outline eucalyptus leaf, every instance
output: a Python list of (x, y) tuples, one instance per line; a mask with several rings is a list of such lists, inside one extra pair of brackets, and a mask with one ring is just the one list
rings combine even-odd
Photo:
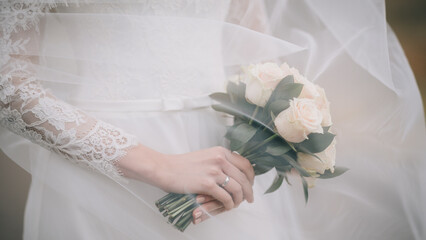
[(276, 116), (272, 111), (271, 113), (271, 117), (272, 121), (275, 121)]
[(287, 183), (287, 184), (291, 186), (292, 185), (289, 181), (288, 176), (287, 174), (291, 171), (292, 167), (288, 165), (286, 166), (277, 166), (275, 167), (277, 171), (277, 173), (283, 176)]
[(241, 124), (239, 123), (238, 123), (235, 121), (234, 125), (230, 126), (227, 127), (227, 131), (225, 135), (226, 140), (227, 139), (230, 139), (233, 131), (236, 127), (239, 127), (237, 126)]
[(246, 84), (240, 82), (239, 84), (236, 84), (232, 82), (228, 82), (227, 87), (227, 93), (229, 94), (231, 99), (233, 103), (245, 101), (245, 96)]
[(327, 179), (337, 177), (341, 175), (350, 169), (343, 167), (336, 167), (335, 166), (333, 174), (330, 170), (326, 170), (323, 175), (322, 173), (318, 178), (325, 179)]
[(294, 84), (294, 79), (292, 75), (288, 75), (290, 76), (287, 76), (282, 80), (280, 82), (276, 87), (272, 93), (270, 98), (267, 103), (265, 107), (267, 109), (269, 109), (269, 106), (275, 101), (279, 99), (282, 99), (289, 100), (299, 96), (303, 88), (303, 84), (295, 83)]
[(331, 127), (332, 126), (326, 126), (328, 127), (323, 127), (324, 132), (329, 132), (329, 131)]
[(245, 99), (241, 100), (241, 99), (234, 101), (232, 100), (230, 95), (226, 93), (222, 93), (218, 92), (219, 93), (214, 93), (209, 95), (212, 99), (218, 102), (231, 108), (237, 109), (241, 112), (244, 112), (245, 114), (252, 115), (255, 110), (256, 106), (247, 102)]
[(266, 166), (271, 167), (284, 166), (288, 165), (288, 163), (282, 159), (280, 159), (280, 158), (268, 155), (264, 155), (266, 156), (262, 156), (251, 159), (251, 162), (256, 164), (257, 165)]
[(308, 135), (308, 139), (300, 143), (294, 144), (295, 148), (298, 150), (302, 152), (309, 153), (318, 153), (324, 151), (332, 142), (335, 136), (334, 134), (327, 132), (322, 133), (324, 134), (318, 133), (312, 133)]
[(274, 134), (275, 133), (273, 129), (265, 123), (261, 121), (261, 120), (251, 116), (251, 115), (246, 113), (246, 112), (240, 110), (234, 106), (230, 105), (219, 104), (213, 105), (211, 106), (214, 110), (222, 112), (227, 113), (236, 117), (244, 118), (246, 119), (254, 121), (252, 122), (268, 130), (272, 133)]
[(234, 128), (230, 137), (230, 140), (233, 141), (235, 140), (242, 143), (242, 144), (246, 144), (256, 133), (258, 129), (248, 124), (244, 123), (243, 123)]
[(289, 106), (289, 101), (284, 99), (279, 99), (271, 103), (268, 107), (268, 111), (272, 112), (275, 116), (277, 115), (288, 108), (290, 105)]
[(311, 176), (306, 170), (302, 168), (296, 160), (294, 160), (289, 154), (285, 154), (281, 156), (285, 160), (299, 172), (302, 176), (309, 177)]
[(284, 99), (289, 100), (295, 98), (297, 98), (300, 94), (303, 88), (303, 84), (297, 83), (288, 83), (281, 86), (281, 87), (276, 89), (276, 90), (278, 93), (279, 94), (275, 97), (274, 101), (278, 99)]
[(239, 150), (244, 144), (244, 143), (240, 141), (233, 139), (235, 140), (231, 140), (230, 143), (230, 150), (233, 151), (239, 151)]
[(308, 201), (308, 196), (309, 198), (308, 191), (308, 185), (306, 179), (303, 177), (301, 177), (303, 188), (304, 192), (305, 202), (306, 204)]
[(268, 110), (270, 104), (276, 100), (279, 93), (278, 94), (280, 88), (286, 84), (290, 83), (294, 83), (294, 79), (292, 75), (288, 75), (280, 81), (272, 93), (268, 101), (265, 106)]
[(290, 165), (285, 165), (283, 166), (275, 166), (276, 169), (279, 174), (285, 175), (289, 172), (290, 172), (293, 167)]
[(267, 146), (265, 151), (269, 154), (275, 156), (280, 156), (286, 153), (291, 150), (290, 146), (284, 142), (282, 141), (274, 141), (270, 143)]
[(268, 131), (257, 131), (255, 135), (250, 141), (251, 142), (257, 142), (259, 144), (265, 140), (266, 139), (267, 139), (275, 134), (275, 133)]
[(285, 180), (289, 186), (293, 186), (292, 185), (289, 180), (287, 174), (285, 174), (284, 177)]
[(285, 77), (280, 81), (281, 86), (288, 83), (294, 83), (294, 77), (293, 75), (289, 75)]
[(253, 166), (254, 171), (256, 176), (259, 175), (263, 174), (269, 171), (274, 167), (270, 166), (260, 165), (257, 165)]
[(210, 94), (209, 97), (221, 103), (231, 103), (231, 99), (229, 94), (221, 92), (217, 92)]
[(275, 191), (282, 185), (284, 178), (284, 177), (278, 174), (277, 174), (272, 184), (268, 189), (269, 190), (266, 190), (265, 194), (274, 192)]

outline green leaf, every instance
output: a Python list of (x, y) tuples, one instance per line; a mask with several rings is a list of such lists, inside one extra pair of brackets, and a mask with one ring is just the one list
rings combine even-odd
[(274, 141), (268, 144), (265, 151), (271, 155), (276, 156), (280, 156), (286, 153), (291, 150), (290, 146), (283, 141), (282, 141), (276, 140), (278, 141)]
[(266, 190), (265, 194), (274, 192), (275, 191), (282, 185), (284, 178), (284, 177), (279, 174), (277, 174), (272, 184), (268, 189), (269, 190)]
[(259, 144), (267, 139), (274, 135), (276, 133), (274, 133), (270, 131), (257, 131), (255, 136), (249, 141), (252, 142), (256, 142), (256, 144)]
[(256, 165), (254, 166), (253, 167), (254, 171), (256, 176), (263, 174), (269, 171), (274, 167), (270, 166), (260, 165)]
[(267, 109), (269, 109), (269, 106), (274, 102), (279, 99), (289, 100), (299, 96), (303, 88), (303, 84), (295, 83), (292, 75), (288, 75), (290, 76), (287, 76), (282, 80), (280, 82), (276, 87), (272, 93), (270, 98), (267, 103), (265, 107)]
[(276, 116), (272, 111), (271, 113), (271, 120), (274, 121), (275, 121)]
[(257, 130), (258, 129), (246, 123), (242, 123), (235, 127), (229, 137), (231, 150), (233, 151), (237, 151), (238, 150), (250, 140), (256, 134)]
[(243, 123), (239, 125), (234, 129), (233, 130), (230, 138), (232, 142), (232, 140), (236, 140), (241, 142), (244, 144), (248, 142), (256, 133), (257, 132), (257, 128), (245, 123)]
[(292, 167), (293, 166), (288, 165), (286, 166), (277, 166), (275, 167), (277, 171), (277, 173), (283, 176), (287, 183), (287, 184), (291, 186), (292, 185), (289, 181), (287, 174), (291, 171)]
[(300, 143), (294, 144), (296, 149), (302, 152), (309, 153), (318, 153), (324, 151), (332, 142), (335, 136), (335, 135), (328, 132), (326, 132), (322, 134), (320, 133), (312, 133), (308, 135), (308, 139)]
[(287, 174), (284, 175), (285, 180), (289, 186), (293, 186), (292, 185), (289, 181)]
[(240, 111), (246, 113), (244, 114), (252, 115), (256, 107), (256, 105), (251, 104), (246, 101), (244, 97), (244, 99), (239, 99), (233, 100), (231, 99), (231, 95), (224, 93), (217, 92), (210, 95), (209, 96), (214, 100), (222, 104), (231, 108), (237, 109)]
[(268, 155), (264, 155), (266, 156), (262, 156), (251, 159), (251, 162), (259, 166), (275, 167), (280, 166), (284, 166), (289, 165), (287, 162), (280, 158)]
[(212, 108), (217, 111), (227, 113), (236, 117), (244, 118), (250, 120), (254, 121), (252, 122), (268, 130), (272, 133), (275, 134), (274, 130), (269, 126), (261, 120), (255, 117), (253, 117), (249, 114), (244, 111), (241, 110), (232, 105), (219, 104), (213, 105), (212, 104)]
[(303, 88), (303, 84), (297, 83), (288, 83), (283, 85), (279, 88), (276, 88), (275, 91), (277, 91), (278, 95), (275, 97), (274, 101), (278, 99), (284, 99), (289, 100), (295, 98), (299, 96)]
[(233, 151), (239, 151), (239, 150), (243, 145), (243, 143), (239, 141), (235, 140), (231, 140), (233, 141), (230, 141), (230, 150)]
[(230, 139), (232, 135), (233, 130), (241, 124), (240, 122), (234, 121), (234, 125), (230, 126), (227, 127), (227, 133), (226, 131), (225, 137), (226, 139)]
[(279, 99), (273, 102), (269, 105), (268, 111), (272, 112), (275, 116), (277, 115), (289, 107), (289, 101), (284, 99)]
[(308, 193), (308, 185), (306, 179), (303, 177), (301, 177), (303, 188), (304, 191), (305, 203), (309, 202), (308, 201), (308, 196), (309, 198)]
[(231, 102), (231, 99), (229, 94), (220, 92), (216, 92), (214, 93), (213, 93), (209, 95), (212, 99), (217, 101), (221, 103), (224, 103)]
[(337, 177), (341, 175), (350, 169), (343, 167), (335, 167), (334, 171), (332, 174), (330, 170), (326, 170), (323, 175), (322, 173), (318, 178), (325, 179), (327, 179)]
[(265, 107), (266, 108), (268, 109), (270, 104), (276, 100), (278, 95), (279, 95), (278, 90), (279, 89), (284, 85), (290, 83), (294, 83), (294, 79), (292, 75), (288, 75), (290, 76), (287, 76), (280, 81), (272, 93)]
[(283, 158), (292, 166), (303, 176), (308, 177), (312, 176), (307, 172), (307, 171), (300, 166), (298, 162), (295, 161), (292, 157), (287, 154), (285, 154), (281, 156)]
[(277, 170), (278, 174), (286, 175), (289, 171), (290, 172), (293, 167), (290, 165), (286, 165), (282, 166), (275, 166), (276, 170)]
[(246, 84), (240, 82), (239, 84), (236, 84), (232, 82), (228, 82), (227, 87), (227, 93), (229, 94), (231, 101), (235, 103), (245, 101), (245, 96)]

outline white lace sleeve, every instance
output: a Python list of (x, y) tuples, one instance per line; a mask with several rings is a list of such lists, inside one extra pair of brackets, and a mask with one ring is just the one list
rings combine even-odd
[(1, 50), (0, 61), (0, 124), (14, 132), (48, 149), (57, 153), (74, 162), (83, 164), (119, 180), (121, 174), (115, 164), (121, 158), (126, 155), (126, 150), (138, 144), (134, 137), (111, 125), (91, 117), (80, 110), (56, 98), (42, 87), (36, 78), (36, 74), (32, 68), (34, 60), (24, 52), (29, 48), (34, 48), (34, 40), (38, 33), (38, 17), (51, 8), (52, 4), (29, 3), (24, 4), (9, 0), (0, 2), (0, 46)]

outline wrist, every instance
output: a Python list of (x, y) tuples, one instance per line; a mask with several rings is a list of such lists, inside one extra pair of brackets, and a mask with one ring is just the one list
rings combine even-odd
[(157, 185), (156, 182), (158, 180), (158, 176), (161, 163), (165, 157), (165, 155), (161, 153), (149, 148), (142, 145), (139, 145), (135, 147), (128, 150), (126, 156), (117, 162), (117, 166), (124, 176), (130, 178), (142, 181), (150, 184)]

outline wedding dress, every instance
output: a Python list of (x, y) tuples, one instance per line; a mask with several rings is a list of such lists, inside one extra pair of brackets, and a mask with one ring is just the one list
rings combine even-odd
[[(1, 83), (0, 94), (0, 146), (8, 156), (33, 175), (25, 214), (24, 239), (424, 239), (426, 235), (426, 194), (425, 183), (426, 139), (423, 110), (414, 77), (398, 42), (385, 20), (384, 1), (296, 0), (284, 1), (174, 0), (130, 0), (126, 1), (90, 0), (83, 1), (49, 0), (41, 1), (10, 0), (0, 2)], [(255, 204), (244, 203), (238, 208), (214, 217), (199, 225), (191, 226), (183, 233), (171, 227), (154, 206), (154, 201), (166, 194), (155, 187), (122, 177), (114, 164), (139, 142), (163, 153), (177, 154), (225, 144), (223, 138), (229, 118), (210, 109), (210, 93), (224, 90), (226, 78), (245, 64), (272, 60), (285, 61), (301, 70), (308, 78), (324, 87), (331, 102), (334, 130), (337, 134), (337, 164), (351, 169), (342, 176), (334, 179), (318, 181), (315, 188), (311, 189), (309, 202), (305, 205), (299, 178), (290, 178), (291, 186), (284, 185), (275, 193), (263, 195), (274, 176), (270, 173), (257, 177), (254, 186)]]

